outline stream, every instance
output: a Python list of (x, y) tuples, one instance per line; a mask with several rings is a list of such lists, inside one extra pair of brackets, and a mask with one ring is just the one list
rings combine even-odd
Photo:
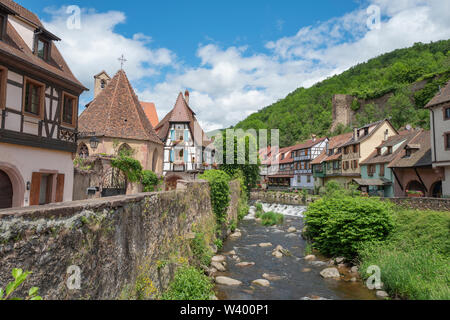
[[(320, 272), (329, 266), (324, 264), (320, 266), (304, 260), (306, 242), (300, 235), (303, 228), (303, 213), (307, 207), (275, 204), (263, 204), (264, 212), (273, 211), (285, 215), (284, 224), (272, 227), (265, 227), (255, 220), (253, 207), (248, 215), (240, 224), (238, 228), (243, 235), (237, 239), (231, 238), (224, 242), (223, 248), (219, 254), (226, 255), (226, 265), (227, 271), (216, 273), (216, 276), (225, 276), (243, 282), (238, 286), (229, 286), (217, 284), (215, 288), (216, 296), (221, 300), (314, 300), (321, 299), (344, 300), (372, 300), (377, 299), (374, 291), (368, 290), (359, 278), (356, 282), (350, 282), (348, 274), (343, 280), (325, 279), (321, 277)], [(251, 283), (255, 280), (264, 279), (262, 274), (269, 274), (278, 278), (270, 281), (270, 287), (262, 287)], [(277, 258), (272, 255), (273, 250), (279, 245), (288, 250), (293, 255)], [(254, 262), (255, 266), (241, 267), (237, 266), (236, 256), (242, 262)], [(288, 233), (287, 230), (291, 227), (298, 229), (297, 233)], [(272, 243), (271, 247), (259, 247), (260, 243)], [(233, 249), (237, 255), (227, 255)], [(318, 261), (328, 262), (328, 260), (318, 257)]]

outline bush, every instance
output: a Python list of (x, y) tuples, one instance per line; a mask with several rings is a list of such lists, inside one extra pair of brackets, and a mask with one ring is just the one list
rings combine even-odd
[(207, 180), (209, 182), (211, 191), (211, 201), (214, 213), (215, 213), (218, 224), (221, 225), (225, 222), (226, 218), (226, 213), (230, 200), (230, 191), (229, 186), (230, 176), (223, 171), (219, 170), (209, 170), (198, 177), (201, 179)]
[(195, 232), (195, 238), (191, 240), (190, 246), (194, 257), (199, 264), (201, 265), (208, 266), (210, 265), (213, 254), (210, 248), (208, 247), (207, 242), (205, 239), (205, 235), (201, 232), (197, 232), (196, 234)]
[(141, 182), (144, 188), (143, 192), (150, 192), (155, 191), (155, 188), (158, 184), (158, 179), (157, 175), (153, 172), (149, 170), (144, 170), (142, 171)]
[(123, 172), (126, 176), (128, 181), (131, 182), (136, 182), (140, 180), (141, 178), (142, 172), (142, 168), (143, 170), (141, 163), (137, 160), (127, 156), (122, 156), (122, 155), (118, 157), (111, 160), (111, 165), (116, 168)]
[(175, 274), (174, 278), (171, 282), (167, 291), (162, 296), (162, 300), (210, 300), (214, 293), (212, 290), (213, 285), (210, 279), (199, 270), (193, 267), (188, 267), (186, 266), (179, 269)]
[(284, 220), (284, 216), (281, 214), (273, 212), (268, 212), (261, 215), (262, 223), (262, 225), (267, 226), (279, 225), (283, 224)]
[(338, 197), (326, 197), (311, 204), (306, 212), (305, 222), (308, 228), (307, 236), (313, 239), (313, 247), (324, 254), (334, 256), (344, 256), (348, 258), (352, 258), (356, 256), (357, 250), (363, 242), (382, 240), (386, 239), (393, 227), (392, 216), (392, 206), (388, 203), (375, 199), (354, 198), (347, 196), (342, 196)]

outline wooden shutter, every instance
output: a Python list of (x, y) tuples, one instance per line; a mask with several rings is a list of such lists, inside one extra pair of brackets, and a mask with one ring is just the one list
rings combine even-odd
[(64, 189), (65, 175), (63, 174), (58, 174), (57, 176), (56, 191), (56, 195), (55, 202), (60, 203), (58, 202), (63, 202), (64, 194)]
[(32, 177), (30, 195), (30, 206), (32, 206), (39, 205), (40, 195), (41, 174), (42, 173), (34, 172), (33, 174), (32, 172)]

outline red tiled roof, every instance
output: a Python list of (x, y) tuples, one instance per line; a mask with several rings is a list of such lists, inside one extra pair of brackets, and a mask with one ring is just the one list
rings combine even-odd
[(423, 131), (418, 134), (408, 141), (408, 145), (414, 145), (414, 147), (419, 147), (418, 151), (413, 152), (410, 157), (405, 157), (405, 151), (406, 145), (403, 149), (398, 155), (388, 166), (390, 168), (399, 168), (431, 166), (432, 165), (431, 150), (431, 138), (430, 131)]
[[(329, 149), (333, 149), (338, 148), (342, 145), (346, 143), (353, 137), (353, 133), (348, 133), (340, 135), (330, 138), (328, 143)], [(321, 155), (312, 161), (311, 164), (319, 164), (326, 161), (330, 161), (335, 160), (340, 158), (342, 154), (334, 154), (330, 156), (329, 157), (326, 153), (326, 148), (321, 154)]]
[[(38, 71), (48, 73), (61, 79), (67, 81), (83, 90), (88, 90), (76, 78), (73, 74), (53, 41), (50, 41), (51, 49), (51, 56), (49, 57), (49, 61), (45, 61), (35, 55), (11, 24), (8, 21), (5, 38), (0, 43), (0, 52), (17, 60), (21, 63), (29, 64)], [(0, 4), (12, 10), (23, 19), (27, 20), (39, 28), (43, 29), (42, 23), (36, 15), (18, 4), (10, 0), (0, 0)]]
[(156, 110), (155, 104), (150, 102), (142, 102), (141, 100), (140, 104), (141, 104), (148, 119), (154, 128), (155, 127), (158, 125), (159, 121), (159, 119)]
[(306, 149), (318, 144), (322, 142), (327, 139), (326, 136), (325, 138), (313, 139), (311, 139), (303, 143), (299, 144), (296, 145), (291, 147), (293, 151), (294, 150), (297, 150)]
[(181, 91), (178, 96), (174, 107), (160, 122), (155, 128), (156, 131), (161, 140), (164, 141), (167, 139), (168, 133), (170, 127), (170, 123), (178, 122), (179, 123), (188, 123), (192, 134), (197, 145), (206, 146), (210, 145), (212, 142), (206, 135), (196, 119), (194, 111), (190, 108), (184, 97)]
[(139, 140), (148, 140), (162, 145), (162, 143), (145, 114), (143, 109), (124, 71), (120, 70), (100, 93), (95, 98), (79, 117), (79, 131), (87, 134), (94, 133), (98, 137), (106, 136), (104, 137), (121, 138)]

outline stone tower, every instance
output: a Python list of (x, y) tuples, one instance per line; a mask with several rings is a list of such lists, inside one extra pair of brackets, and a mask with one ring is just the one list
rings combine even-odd
[(103, 71), (98, 74), (94, 76), (95, 81), (94, 84), (94, 98), (105, 88), (111, 79), (109, 75), (104, 71)]
[(343, 94), (336, 94), (333, 98), (332, 103), (333, 107), (333, 111), (332, 115), (333, 117), (333, 121), (331, 129), (332, 132), (335, 131), (339, 124), (346, 126), (352, 126), (352, 122), (354, 115), (354, 113), (351, 108), (352, 103), (354, 99), (352, 96)]

